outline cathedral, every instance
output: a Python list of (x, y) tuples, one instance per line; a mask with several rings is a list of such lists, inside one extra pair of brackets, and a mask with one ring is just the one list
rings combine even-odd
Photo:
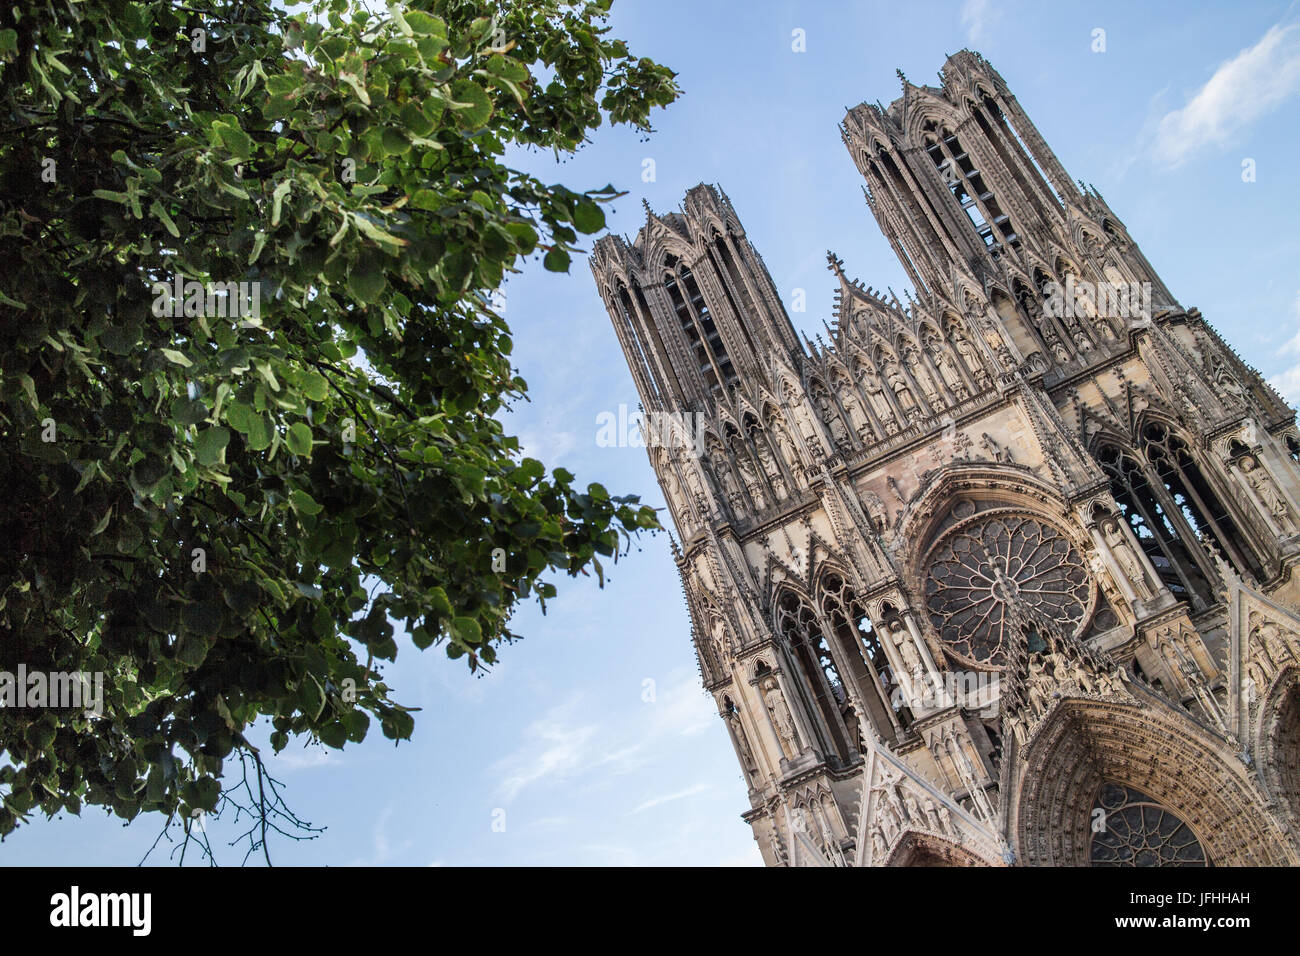
[(646, 446), (678, 533), (673, 540), (704, 686), (714, 699), (749, 790), (746, 820), (768, 866), (1226, 866), (1300, 864), (1300, 438), (1292, 410), (1195, 310), (1179, 305), (1099, 192), (1072, 181), (993, 66), (966, 50), (947, 59), (936, 88), (907, 82), (892, 105), (860, 104), (843, 118), (840, 135), (865, 182), (866, 201), (914, 286), (904, 301), (861, 283), (830, 253), (836, 309), (824, 339), (799, 338), (766, 267), (721, 188), (693, 187), (678, 212), (651, 212), (632, 243), (613, 235), (597, 241), (590, 263), (648, 417), (661, 424)]

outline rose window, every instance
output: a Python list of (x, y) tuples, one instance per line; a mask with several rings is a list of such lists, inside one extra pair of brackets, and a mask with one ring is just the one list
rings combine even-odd
[(1101, 789), (1090, 817), (1091, 830), (1090, 863), (1094, 866), (1120, 866), (1143, 867), (1172, 866), (1209, 866), (1206, 854), (1196, 836), (1181, 818), (1144, 794), (1128, 787), (1107, 783)]
[(1060, 625), (1066, 633), (1075, 634), (1085, 622), (1093, 600), (1091, 578), (1077, 549), (1058, 529), (1037, 519), (1018, 515), (981, 513), (957, 523), (931, 551), (925, 585), (927, 606), (932, 623), (953, 654), (969, 662), (997, 665), (1003, 664), (1003, 648), (1009, 625), (1007, 607), (1015, 602), (1023, 618)]

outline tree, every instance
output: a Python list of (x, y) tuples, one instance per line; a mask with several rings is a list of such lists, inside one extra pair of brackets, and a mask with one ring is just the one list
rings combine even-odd
[(0, 708), (0, 836), (38, 807), (47, 814), (99, 804), (128, 820), (147, 810), (184, 820), (222, 800), (222, 766), (255, 764), (253, 848), (265, 849), (267, 810), (263, 761), (244, 733), (267, 716), (275, 750), (302, 734), (335, 748), (365, 738), (373, 717), (393, 740), (412, 734), (412, 714), (391, 698), (378, 664), (397, 655), (397, 621), (419, 649), (438, 645), (473, 669), (494, 663), (519, 602), (556, 594), (547, 572), (588, 573), (656, 523), (652, 509), (522, 455), (496, 416), (526, 392), (510, 367), (511, 336), (490, 295), (529, 256), (565, 272), (579, 235), (599, 232), (613, 187), (579, 193), (509, 168), (504, 151), (518, 145), (573, 152), (605, 121), (649, 131), (649, 113), (678, 96), (673, 73), (608, 36), (608, 0), (419, 0), (377, 15), (341, 0), (319, 0), (292, 16), (269, 1), (48, 0), (0, 9), (0, 480), (0, 671), (104, 674), (100, 711)]

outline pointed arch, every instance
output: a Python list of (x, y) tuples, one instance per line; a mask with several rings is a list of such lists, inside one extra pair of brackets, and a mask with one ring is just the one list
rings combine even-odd
[(1022, 755), (1010, 754), (1022, 787), (1008, 821), (1017, 841), (1021, 861), (1030, 866), (1088, 865), (1090, 858), (1097, 797), (1106, 783), (1134, 789), (1188, 825), (1213, 865), (1295, 865), (1296, 854), (1290, 840), (1278, 828), (1242, 764), (1190, 719), (1146, 696), (1133, 702), (1068, 699), (1054, 707)]
[(826, 639), (820, 620), (809, 601), (793, 588), (783, 584), (777, 592), (773, 618), (774, 631), (781, 639), (796, 668), (797, 678), (793, 683), (797, 688), (812, 719), (820, 748), (831, 762), (843, 766), (855, 761), (858, 753), (857, 722), (840, 666)]
[(893, 867), (985, 867), (991, 864), (970, 850), (947, 838), (914, 830), (908, 830), (899, 837), (883, 865)]

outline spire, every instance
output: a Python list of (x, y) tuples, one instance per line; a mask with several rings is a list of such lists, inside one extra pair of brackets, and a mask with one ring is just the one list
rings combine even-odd
[(827, 250), (828, 269), (842, 281), (846, 281), (843, 269), (843, 260), (836, 256), (833, 251)]

